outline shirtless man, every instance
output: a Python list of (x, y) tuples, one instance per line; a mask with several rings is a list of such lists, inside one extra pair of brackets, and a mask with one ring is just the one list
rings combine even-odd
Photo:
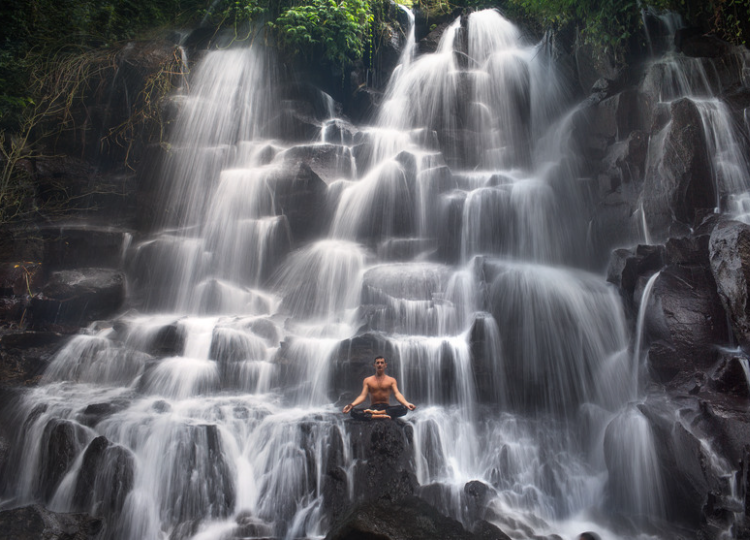
[[(405, 399), (398, 389), (396, 379), (385, 374), (385, 370), (387, 366), (385, 359), (381, 355), (374, 360), (376, 374), (364, 379), (362, 392), (355, 400), (343, 408), (343, 414), (351, 412), (351, 416), (356, 419), (384, 419), (404, 416), (409, 409), (413, 411), (416, 407)], [(369, 394), (371, 403), (369, 409), (355, 409), (356, 405), (363, 403)], [(390, 406), (389, 401), (391, 392), (401, 405)]]

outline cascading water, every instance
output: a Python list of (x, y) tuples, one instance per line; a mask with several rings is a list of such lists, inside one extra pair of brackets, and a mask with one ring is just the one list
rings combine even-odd
[[(674, 51), (674, 33), (682, 26), (682, 22), (672, 14), (657, 16), (652, 12), (651, 16), (666, 28), (667, 54), (652, 61), (641, 85), (642, 90), (652, 95), (657, 102), (657, 110), (686, 97), (696, 107), (700, 117), (708, 169), (705, 173), (710, 176), (713, 186), (715, 212), (723, 212), (740, 221), (749, 222), (750, 196), (750, 165), (743, 149), (745, 142), (741, 131), (727, 104), (720, 99), (721, 75), (712, 58), (690, 58)], [(649, 163), (646, 174), (660, 178), (663, 174), (666, 137), (671, 127), (670, 121), (651, 140), (649, 146)], [(738, 71), (744, 71), (748, 58), (746, 50), (738, 48), (734, 53)]]
[[(172, 139), (173, 151), (164, 168), (163, 217), (159, 231), (129, 251), (133, 311), (73, 339), (53, 360), (41, 385), (25, 394), (16, 413), (24, 432), (11, 459), (18, 467), (2, 482), (4, 506), (40, 501), (57, 510), (107, 515), (107, 535), (117, 539), (224, 538), (240, 525), (245, 537), (311, 538), (323, 536), (331, 525), (321, 507), (326, 467), (333, 463), (349, 473), (349, 491), (356, 490), (347, 421), (333, 403), (343, 392), (357, 393), (360, 388), (341, 388), (333, 372), (342, 343), (366, 331), (383, 338), (392, 354), (389, 368), (405, 396), (419, 407), (405, 419), (413, 428), (414, 465), (420, 485), (436, 484), (445, 494), (443, 511), (466, 521), (461, 492), (466, 481), (481, 480), (493, 487), (487, 517), (514, 537), (559, 533), (572, 535), (595, 525), (605, 540), (615, 538), (595, 516), (618, 510), (657, 521), (663, 517), (648, 425), (631, 402), (638, 397), (638, 367), (628, 352), (628, 333), (619, 297), (597, 276), (573, 267), (587, 248), (575, 167), (563, 148), (570, 117), (563, 114), (568, 99), (543, 47), (524, 43), (517, 28), (493, 10), (470, 14), (465, 66), (454, 52), (460, 20), (446, 30), (437, 52), (413, 59), (411, 40), (373, 126), (361, 128), (356, 144), (338, 133), (331, 106), (318, 119), (321, 143), (312, 143), (289, 128), (283, 79), (271, 56), (257, 46), (209, 52), (194, 71)], [(294, 168), (299, 155), (324, 150), (337, 157), (332, 174), (316, 184), (324, 193), (306, 213), (297, 211), (314, 187), (306, 168)], [(311, 223), (322, 223), (322, 235), (304, 234)], [(293, 206), (294, 189), (309, 190)], [(90, 479), (91, 462), (101, 474)]]

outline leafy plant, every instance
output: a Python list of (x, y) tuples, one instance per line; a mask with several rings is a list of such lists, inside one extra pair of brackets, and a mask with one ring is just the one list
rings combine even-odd
[(308, 0), (307, 2), (290, 7), (282, 12), (270, 25), (277, 30), (281, 41), (287, 48), (309, 54), (316, 49), (330, 60), (341, 64), (363, 58), (368, 34), (374, 19), (371, 2), (367, 0)]
[[(219, 0), (211, 5), (209, 9), (205, 11), (204, 22), (210, 22), (218, 28), (225, 27), (232, 27), (237, 38), (246, 39), (250, 34), (249, 22), (258, 20), (264, 16), (269, 9), (268, 0)], [(243, 36), (239, 36), (240, 27), (247, 26), (246, 34)]]
[(540, 19), (543, 25), (560, 26), (570, 23), (578, 24), (581, 28), (585, 41), (593, 45), (619, 52), (620, 46), (630, 35), (640, 16), (640, 9), (638, 3), (634, 0), (511, 0), (511, 2), (523, 8), (529, 14)]

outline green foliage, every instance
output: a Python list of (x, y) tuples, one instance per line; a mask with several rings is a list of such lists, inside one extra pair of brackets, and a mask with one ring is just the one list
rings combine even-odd
[(261, 19), (269, 10), (269, 0), (219, 0), (212, 4), (208, 10), (206, 10), (204, 20), (211, 23), (218, 28), (223, 27), (232, 27), (237, 37), (240, 28), (247, 25), (251, 22)]
[(627, 41), (642, 24), (640, 12), (642, 8), (652, 7), (658, 10), (670, 9), (679, 13), (691, 24), (702, 28), (708, 33), (713, 33), (734, 44), (745, 44), (750, 38), (750, 0), (650, 0), (646, 1), (634, 0), (509, 0), (510, 4), (522, 8), (526, 13), (540, 21), (544, 25), (559, 26), (572, 23), (579, 27), (586, 42), (596, 47), (611, 51), (620, 59)]
[(309, 0), (303, 4), (296, 5), (284, 10), (271, 26), (277, 30), (283, 44), (290, 48), (309, 53), (316, 49), (328, 59), (341, 64), (362, 58), (365, 51), (366, 37), (374, 19), (370, 0)]
[(617, 58), (621, 56), (625, 43), (641, 23), (641, 3), (637, 0), (511, 0), (511, 3), (521, 7), (530, 15), (539, 19), (543, 25), (560, 26), (572, 23), (578, 25), (586, 43), (613, 52)]

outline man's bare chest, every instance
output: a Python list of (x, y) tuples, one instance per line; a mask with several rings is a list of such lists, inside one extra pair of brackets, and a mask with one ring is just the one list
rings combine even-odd
[(368, 383), (370, 391), (374, 391), (381, 392), (387, 391), (391, 388), (392, 384), (392, 380), (389, 378), (380, 379), (372, 378)]

